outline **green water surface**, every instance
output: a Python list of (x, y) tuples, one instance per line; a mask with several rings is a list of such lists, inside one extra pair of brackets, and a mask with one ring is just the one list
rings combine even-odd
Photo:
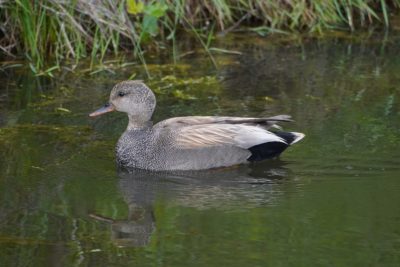
[[(166, 57), (148, 59), (150, 79), (141, 66), (109, 64), (108, 69), (92, 73), (79, 68), (73, 71), (63, 70), (53, 78), (33, 75), (23, 68), (1, 69), (0, 77), (0, 266), (361, 266), (400, 266), (400, 37), (378, 35), (362, 39), (348, 37), (281, 41), (277, 43), (252, 36), (237, 36), (215, 41), (217, 47), (242, 52), (231, 54), (213, 52), (217, 67), (199, 50), (189, 53), (175, 64)], [(290, 113), (296, 121), (283, 126), (287, 129), (306, 133), (306, 138), (285, 152), (280, 159), (245, 166), (189, 173), (159, 173), (140, 171), (118, 171), (114, 162), (114, 144), (127, 125), (125, 114), (110, 114), (91, 120), (87, 114), (105, 103), (114, 84), (133, 75), (146, 82), (156, 93), (158, 100), (154, 121), (176, 116), (196, 115), (267, 116)]]

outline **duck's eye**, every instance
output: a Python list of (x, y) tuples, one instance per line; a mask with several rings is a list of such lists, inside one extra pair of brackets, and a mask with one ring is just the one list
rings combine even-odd
[(118, 96), (121, 97), (125, 96), (127, 94), (125, 93), (121, 91), (121, 92), (118, 93)]

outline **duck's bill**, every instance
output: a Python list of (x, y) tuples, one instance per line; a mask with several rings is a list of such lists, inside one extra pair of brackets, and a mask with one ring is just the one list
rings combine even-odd
[(109, 103), (105, 104), (104, 106), (89, 114), (90, 117), (93, 117), (101, 115), (105, 113), (111, 112), (115, 110), (114, 106)]

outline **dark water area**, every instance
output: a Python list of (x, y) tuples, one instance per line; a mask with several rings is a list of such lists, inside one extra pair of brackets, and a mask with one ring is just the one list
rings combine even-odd
[[(358, 39), (348, 36), (276, 42), (252, 36), (237, 36), (216, 40), (215, 47), (239, 51), (241, 55), (212, 52), (218, 65), (214, 67), (205, 54), (197, 51), (184, 57), (175, 65), (171, 60), (154, 58), (149, 60), (150, 80), (139, 65), (113, 66), (110, 62), (109, 69), (92, 73), (78, 69), (73, 72), (62, 71), (53, 78), (33, 75), (23, 68), (2, 68), (0, 76), (0, 266), (400, 266), (400, 45), (400, 35), (390, 34)], [(154, 122), (174, 116), (197, 115), (268, 116), (290, 113), (296, 121), (282, 126), (286, 129), (306, 133), (306, 138), (286, 151), (280, 159), (229, 168), (195, 172), (168, 173), (133, 170), (118, 170), (114, 162), (114, 145), (127, 124), (126, 115), (116, 113), (108, 114), (97, 119), (90, 119), (87, 114), (106, 102), (113, 84), (129, 78), (134, 73), (155, 91), (158, 101)]]

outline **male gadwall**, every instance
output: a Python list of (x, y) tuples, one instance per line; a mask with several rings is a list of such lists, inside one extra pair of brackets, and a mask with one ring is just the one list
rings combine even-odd
[(109, 101), (106, 105), (90, 114), (91, 118), (115, 110), (127, 113), (129, 118), (128, 126), (116, 145), (117, 162), (124, 167), (154, 170), (197, 170), (228, 166), (249, 162), (258, 161), (279, 156), (286, 148), (302, 139), (305, 134), (294, 132), (273, 132), (266, 130), (272, 127), (280, 128), (275, 123), (291, 121), (289, 115), (282, 115), (266, 118), (203, 116), (194, 116), (170, 118), (153, 125), (151, 119), (156, 103), (156, 98), (152, 91), (141, 81), (124, 81), (119, 83), (112, 89)]

